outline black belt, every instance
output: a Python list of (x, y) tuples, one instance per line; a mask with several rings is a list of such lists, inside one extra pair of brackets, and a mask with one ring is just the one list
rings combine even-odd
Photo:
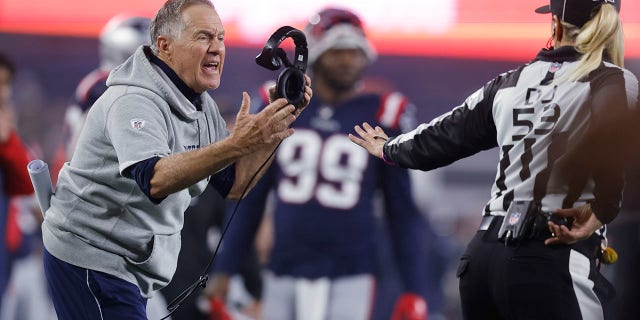
[[(483, 216), (478, 230), (481, 231), (486, 231), (494, 225), (496, 225), (496, 234), (505, 216), (487, 215)], [(534, 236), (533, 237), (541, 239), (545, 239), (551, 236), (551, 234), (548, 228), (546, 223), (539, 223), (533, 227)]]

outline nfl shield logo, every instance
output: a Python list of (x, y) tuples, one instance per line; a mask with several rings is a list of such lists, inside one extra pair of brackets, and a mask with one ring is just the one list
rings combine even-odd
[(550, 73), (554, 73), (558, 71), (561, 68), (562, 64), (558, 62), (555, 62), (550, 66), (549, 71)]
[(515, 212), (510, 216), (508, 221), (509, 225), (513, 225), (517, 224), (520, 219), (522, 215), (523, 214), (519, 212)]
[(131, 125), (133, 129), (139, 130), (143, 128), (145, 124), (145, 121), (141, 119), (132, 119), (131, 121)]

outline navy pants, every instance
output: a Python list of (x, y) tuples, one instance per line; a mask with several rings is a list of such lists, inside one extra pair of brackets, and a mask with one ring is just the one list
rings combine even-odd
[(146, 299), (142, 297), (138, 287), (132, 283), (102, 272), (78, 267), (60, 260), (44, 249), (44, 268), (53, 303), (59, 320), (111, 319), (124, 320), (146, 320)]

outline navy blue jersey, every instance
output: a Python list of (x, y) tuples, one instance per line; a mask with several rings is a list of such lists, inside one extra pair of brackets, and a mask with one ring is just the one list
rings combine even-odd
[(274, 217), (275, 241), (268, 266), (275, 274), (310, 278), (331, 277), (375, 272), (375, 227), (374, 204), (381, 196), (389, 230), (407, 290), (423, 294), (426, 258), (424, 234), (426, 226), (424, 219), (414, 205), (408, 171), (397, 167), (389, 166), (349, 140), (348, 135), (356, 124), (367, 118), (372, 126), (381, 126), (390, 134), (401, 134), (401, 127), (412, 126), (413, 108), (399, 92), (386, 95), (370, 94), (357, 96), (339, 105), (328, 106), (315, 97), (294, 124), (295, 133), (283, 141), (276, 153), (274, 161), (266, 174), (242, 202), (223, 242), (217, 266), (228, 273), (235, 272), (242, 255), (250, 247), (270, 193), (274, 195)]
[(72, 104), (77, 105), (83, 112), (87, 112), (95, 102), (107, 89), (106, 82), (110, 71), (102, 69), (96, 69), (84, 77), (79, 84), (73, 97)]
[(57, 173), (66, 161), (69, 161), (75, 148), (76, 142), (85, 120), (86, 114), (93, 104), (102, 94), (107, 89), (106, 80), (109, 75), (109, 71), (99, 68), (92, 71), (81, 79), (75, 91), (65, 112), (62, 133), (62, 138), (56, 150), (52, 167), (57, 171), (53, 173), (54, 181), (56, 184)]

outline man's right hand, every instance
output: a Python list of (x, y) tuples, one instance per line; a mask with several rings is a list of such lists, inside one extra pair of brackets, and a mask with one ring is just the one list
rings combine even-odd
[(230, 137), (238, 147), (245, 149), (243, 153), (248, 154), (253, 152), (267, 145), (273, 145), (292, 135), (294, 130), (288, 127), (295, 121), (296, 117), (293, 113), (295, 109), (294, 105), (287, 104), (287, 100), (283, 98), (275, 100), (258, 113), (254, 114), (249, 113), (250, 98), (246, 92), (243, 92), (243, 98), (241, 106), (236, 118), (235, 125)]

